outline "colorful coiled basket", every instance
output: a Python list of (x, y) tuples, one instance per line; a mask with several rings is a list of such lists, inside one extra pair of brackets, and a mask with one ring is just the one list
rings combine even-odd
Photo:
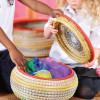
[(87, 63), (88, 61), (91, 62), (94, 58), (94, 51), (91, 43), (89, 39), (85, 33), (77, 23), (69, 17), (65, 15), (59, 15), (58, 19), (57, 17), (53, 24), (58, 31), (58, 32), (55, 36), (56, 39), (59, 45), (65, 52), (69, 57), (76, 61), (80, 63)]
[(20, 68), (16, 67), (12, 70), (11, 75), (11, 87), (15, 95), (19, 98), (23, 100), (67, 100), (73, 96), (77, 88), (78, 83), (78, 79), (76, 74), (75, 73), (70, 67), (66, 66), (67, 67), (71, 70), (71, 74), (69, 76), (62, 78), (42, 78), (34, 76), (32, 76), (22, 71)]
[(54, 40), (52, 39), (49, 40), (45, 38), (43, 32), (44, 26), (47, 21), (46, 19), (36, 19), (30, 20), (26, 19), (24, 20), (17, 20), (14, 22), (14, 26), (13, 33), (14, 43), (18, 49), (22, 52), (23, 55), (27, 57), (34, 57), (36, 56), (40, 57), (44, 57), (49, 56), (49, 52), (52, 44)]

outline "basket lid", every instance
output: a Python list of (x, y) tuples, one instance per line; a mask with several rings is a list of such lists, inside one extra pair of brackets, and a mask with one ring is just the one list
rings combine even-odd
[(94, 58), (94, 51), (91, 43), (89, 39), (85, 33), (78, 24), (69, 17), (65, 15), (61, 14), (63, 15), (59, 15), (53, 23), (53, 27), (54, 25), (55, 27), (58, 31), (57, 35), (56, 33), (55, 36), (56, 40), (61, 48), (63, 49), (68, 56), (74, 60), (79, 63), (85, 63), (89, 61), (90, 63)]

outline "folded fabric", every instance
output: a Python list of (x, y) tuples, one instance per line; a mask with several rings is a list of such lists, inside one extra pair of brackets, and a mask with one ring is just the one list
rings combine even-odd
[(26, 71), (29, 73), (35, 72), (36, 70), (33, 64), (35, 61), (36, 60), (32, 60), (30, 61), (26, 61), (26, 67), (27, 65)]

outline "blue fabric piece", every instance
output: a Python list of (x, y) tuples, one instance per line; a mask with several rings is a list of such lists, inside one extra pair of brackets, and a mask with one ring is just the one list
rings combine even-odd
[(33, 73), (25, 72), (28, 74), (34, 76), (35, 75), (34, 71)]
[(34, 58), (35, 62), (33, 64), (35, 68), (37, 71), (42, 70), (49, 70), (50, 68), (48, 65), (44, 64), (40, 61), (39, 62), (39, 58), (37, 57)]

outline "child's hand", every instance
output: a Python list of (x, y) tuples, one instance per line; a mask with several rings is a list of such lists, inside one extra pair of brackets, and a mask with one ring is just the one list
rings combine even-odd
[(26, 65), (24, 60), (27, 60), (19, 50), (18, 51), (16, 47), (15, 49), (10, 50), (9, 52), (11, 59), (16, 65), (17, 66), (21, 68), (21, 70), (26, 71)]
[(53, 25), (53, 20), (49, 20), (49, 24), (50, 23), (46, 29), (44, 29), (44, 36), (48, 39), (52, 38), (53, 36), (53, 34), (57, 34), (58, 30), (57, 31)]
[(94, 59), (92, 62), (89, 62), (82, 65), (86, 68), (92, 67), (94, 65), (95, 61)]
[(51, 33), (56, 34), (57, 34), (58, 30), (57, 31), (53, 25), (53, 20), (49, 20), (50, 25), (49, 23), (48, 29), (49, 29)]
[(56, 18), (58, 15), (63, 14), (63, 11), (59, 9), (55, 9), (51, 12), (50, 16), (53, 16), (51, 17)]
[(88, 68), (94, 65), (95, 62), (98, 58), (100, 54), (100, 49), (98, 48), (94, 48), (94, 55), (95, 53), (94, 60), (91, 62), (89, 62), (82, 65), (86, 68)]

